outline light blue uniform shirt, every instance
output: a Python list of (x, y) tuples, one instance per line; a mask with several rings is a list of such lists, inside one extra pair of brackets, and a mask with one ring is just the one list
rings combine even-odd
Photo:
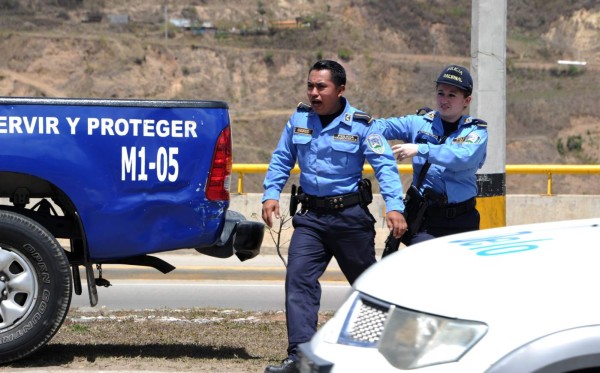
[(487, 123), (469, 116), (462, 116), (459, 122), (457, 130), (450, 134), (442, 144), (436, 144), (443, 138), (444, 130), (441, 118), (437, 111), (431, 111), (424, 115), (412, 115), (383, 119), (377, 119), (373, 125), (389, 140), (396, 139), (408, 143), (418, 143), (418, 154), (413, 159), (413, 182), (415, 183), (424, 164), (427, 160), (432, 163), (420, 189), (430, 188), (437, 193), (446, 195), (449, 203), (455, 203), (462, 202), (476, 196), (478, 192), (476, 180), (476, 173), (483, 165), (486, 158), (487, 140)]
[(308, 105), (300, 104), (287, 123), (272, 157), (263, 185), (265, 190), (262, 201), (270, 199), (279, 200), (281, 191), (288, 179), (291, 171), (297, 162), (301, 171), (300, 176), (300, 185), (306, 194), (321, 197), (325, 197), (357, 192), (359, 182), (362, 178), (363, 167), (366, 159), (374, 169), (387, 210), (405, 211), (402, 199), (403, 192), (395, 159), (388, 143), (381, 134), (375, 131), (376, 127), (369, 125), (370, 117), (354, 108), (344, 98), (345, 104), (343, 112), (324, 129), (318, 115)]

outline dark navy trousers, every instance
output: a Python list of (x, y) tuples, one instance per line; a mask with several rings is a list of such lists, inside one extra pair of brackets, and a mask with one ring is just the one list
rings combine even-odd
[(438, 237), (461, 233), (470, 231), (479, 230), (480, 224), (480, 215), (477, 209), (473, 209), (465, 213), (452, 218), (448, 218), (443, 216), (429, 216), (426, 214), (424, 222), (419, 232), (404, 244), (411, 245)]
[(288, 259), (285, 285), (286, 301), (286, 318), (288, 334), (288, 354), (291, 359), (297, 361), (297, 346), (310, 340), (317, 330), (318, 314), (320, 306), (321, 290), (319, 279), (325, 271), (332, 257), (336, 258), (341, 270), (351, 285), (359, 275), (376, 261), (374, 244), (375, 232), (374, 228), (375, 220), (366, 207), (355, 205), (339, 211), (301, 211), (294, 216), (292, 221), (294, 229), (288, 251)]

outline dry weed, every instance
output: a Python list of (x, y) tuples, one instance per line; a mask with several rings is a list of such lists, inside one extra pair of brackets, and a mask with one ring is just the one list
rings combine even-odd
[[(29, 357), (4, 367), (9, 369), (82, 370), (173, 371), (230, 372), (263, 372), (266, 365), (279, 362), (286, 354), (286, 337), (285, 316), (284, 312), (257, 312), (217, 309), (189, 309), (179, 310), (169, 309), (130, 311), (82, 310), (72, 309), (60, 330), (48, 344)], [(320, 314), (321, 323), (328, 319), (332, 314)]]

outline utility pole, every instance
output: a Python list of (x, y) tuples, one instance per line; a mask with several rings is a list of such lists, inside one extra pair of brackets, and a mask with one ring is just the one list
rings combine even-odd
[(471, 68), (474, 78), (474, 89), (470, 112), (471, 116), (485, 120), (488, 124), (488, 135), (487, 158), (483, 167), (477, 174), (478, 193), (477, 202), (478, 209), (481, 213), (481, 229), (487, 228), (498, 227), (506, 225), (506, 114), (506, 64), (507, 0), (472, 0), (471, 57)]

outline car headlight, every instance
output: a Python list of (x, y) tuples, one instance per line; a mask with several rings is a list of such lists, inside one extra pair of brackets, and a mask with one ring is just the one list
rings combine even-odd
[(411, 310), (380, 301), (360, 293), (355, 299), (338, 338), (338, 343), (366, 347), (377, 348), (390, 364), (399, 369), (413, 369), (426, 366), (457, 361), (484, 336), (488, 328), (486, 324), (480, 322), (448, 318)]

